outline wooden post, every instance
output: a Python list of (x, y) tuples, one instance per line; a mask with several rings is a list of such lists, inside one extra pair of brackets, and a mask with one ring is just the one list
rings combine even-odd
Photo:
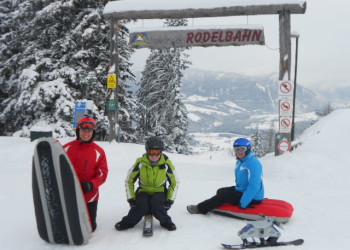
[[(115, 29), (115, 35), (114, 33), (115, 39), (115, 45), (114, 50), (115, 48), (114, 55), (115, 73), (117, 77), (117, 84), (119, 81), (119, 55), (118, 38), (120, 27), (118, 21), (119, 20), (117, 20), (114, 27)], [(119, 111), (119, 109), (117, 109), (114, 116), (115, 118), (115, 134), (117, 141), (118, 143), (119, 141), (119, 137), (120, 127), (118, 123)], [(119, 83), (117, 87), (117, 88), (114, 89), (114, 98), (117, 102), (118, 101), (119, 87)]]
[[(279, 13), (279, 31), (280, 53), (279, 76), (279, 81), (286, 80), (290, 81), (291, 57), (291, 36), (290, 13), (287, 11), (283, 11)], [(277, 145), (275, 148), (275, 155), (278, 155), (282, 153), (280, 149), (282, 144), (284, 149), (287, 148), (285, 145), (291, 144), (291, 133), (281, 133), (281, 125), (279, 121), (279, 132), (276, 138)], [(279, 110), (279, 119), (281, 115), (281, 111)], [(280, 109), (280, 104), (278, 108)], [(289, 148), (288, 152), (290, 150), (290, 146)]]
[[(115, 74), (117, 78), (117, 83), (118, 81), (119, 72), (118, 51), (118, 33), (119, 31), (118, 20), (114, 19), (115, 18), (110, 18), (111, 33), (110, 36), (110, 63), (111, 65), (109, 71), (110, 74)], [(119, 133), (118, 120), (118, 110), (114, 111), (108, 111), (108, 116), (110, 125), (109, 136), (109, 142), (118, 139), (118, 143), (119, 141), (119, 136), (117, 137)], [(108, 89), (107, 98), (107, 100), (113, 100), (117, 101), (118, 97), (118, 85), (116, 88), (112, 89)]]
[(290, 80), (291, 57), (291, 42), (290, 13), (286, 11), (284, 11), (279, 14), (279, 26), (280, 56), (279, 81), (280, 80)]

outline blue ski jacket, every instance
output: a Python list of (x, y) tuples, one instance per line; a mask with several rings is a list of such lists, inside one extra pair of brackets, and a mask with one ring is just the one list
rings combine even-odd
[(264, 200), (264, 187), (262, 177), (263, 175), (262, 166), (259, 160), (253, 153), (252, 150), (248, 155), (241, 159), (237, 159), (235, 171), (236, 184), (235, 189), (236, 190), (243, 193), (243, 194), (240, 200), (240, 207), (245, 208), (250, 204), (252, 200)]

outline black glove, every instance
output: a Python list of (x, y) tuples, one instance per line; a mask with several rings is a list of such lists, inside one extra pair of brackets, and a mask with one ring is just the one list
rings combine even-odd
[(127, 200), (131, 208), (135, 207), (136, 205), (136, 200), (132, 198)]
[(170, 209), (174, 202), (175, 201), (170, 200), (166, 200), (164, 204), (165, 209), (168, 210)]
[(93, 189), (93, 185), (92, 182), (84, 181), (81, 182), (82, 189), (84, 193), (84, 194), (92, 190)]

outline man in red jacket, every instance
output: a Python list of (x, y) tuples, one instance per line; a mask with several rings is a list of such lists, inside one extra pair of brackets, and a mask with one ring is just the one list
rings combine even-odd
[(99, 186), (103, 184), (106, 180), (108, 172), (108, 167), (105, 153), (103, 149), (95, 143), (93, 141), (96, 130), (96, 122), (93, 118), (87, 117), (83, 117), (78, 122), (76, 130), (77, 139), (68, 143), (63, 146), (72, 163), (82, 187), (87, 205), (91, 221), (92, 228), (93, 232), (97, 226), (96, 221), (98, 198), (99, 200)]

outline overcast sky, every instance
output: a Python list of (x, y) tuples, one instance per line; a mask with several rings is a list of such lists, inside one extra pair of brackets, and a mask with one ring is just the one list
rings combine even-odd
[[(349, 26), (350, 16), (349, 12), (350, 6), (350, 1), (344, 0), (307, 0), (306, 14), (291, 14), (291, 32), (299, 34), (298, 83), (315, 90), (338, 86), (350, 86), (350, 81), (348, 75), (350, 68), (349, 58), (350, 30)], [(247, 46), (213, 47), (194, 47), (189, 51), (192, 68), (239, 73), (253, 76), (274, 73), (278, 73), (279, 67), (279, 28), (278, 15), (259, 16), (210, 18), (202, 19), (189, 19), (189, 25), (229, 25), (252, 24), (264, 25), (266, 46), (251, 45)], [(132, 58), (135, 69), (142, 69), (149, 53), (149, 49), (139, 49)], [(154, 20), (144, 20), (131, 25), (130, 28), (162, 26), (158, 24)], [(295, 39), (292, 39), (292, 76), (294, 76), (295, 50)]]

